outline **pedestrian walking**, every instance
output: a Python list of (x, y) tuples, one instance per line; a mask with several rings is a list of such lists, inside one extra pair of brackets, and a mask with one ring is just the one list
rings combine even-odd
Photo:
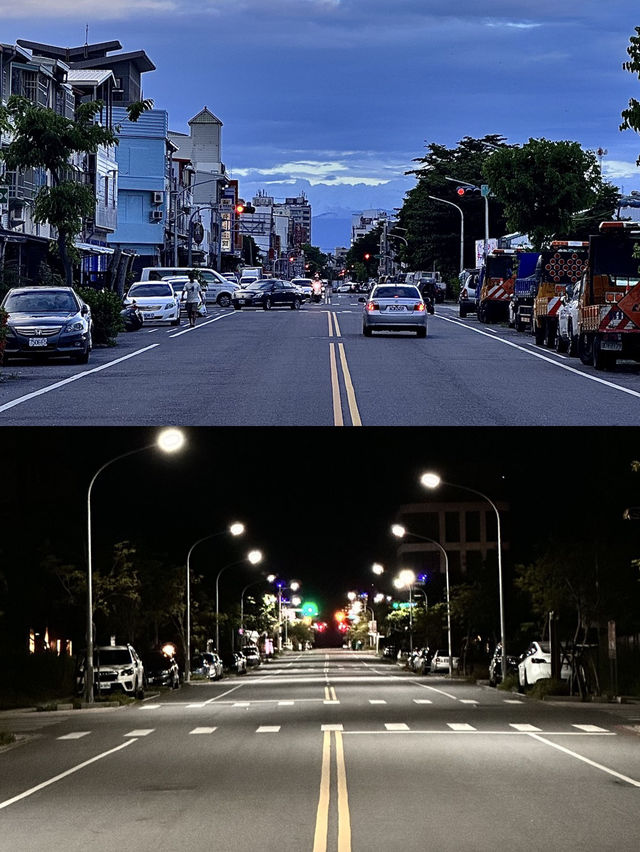
[(187, 314), (190, 326), (194, 327), (196, 323), (198, 308), (202, 300), (202, 290), (200, 285), (196, 278), (194, 271), (188, 273), (189, 281), (184, 285), (183, 292), (185, 297)]
[(332, 296), (333, 288), (332, 281), (333, 280), (329, 279), (326, 281), (324, 295), (326, 304), (330, 304), (332, 301)]

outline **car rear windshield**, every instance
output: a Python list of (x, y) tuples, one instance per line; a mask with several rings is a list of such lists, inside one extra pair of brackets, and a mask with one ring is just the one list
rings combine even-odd
[(133, 285), (128, 292), (128, 296), (132, 298), (139, 297), (164, 297), (172, 295), (172, 290), (170, 284), (156, 283)]
[(45, 291), (35, 291), (10, 294), (4, 306), (8, 312), (37, 313), (70, 313), (78, 311), (78, 305), (72, 294), (68, 292)]
[(421, 298), (418, 289), (412, 286), (380, 286), (376, 288), (374, 295), (377, 298), (387, 298), (391, 299), (396, 298), (417, 299)]

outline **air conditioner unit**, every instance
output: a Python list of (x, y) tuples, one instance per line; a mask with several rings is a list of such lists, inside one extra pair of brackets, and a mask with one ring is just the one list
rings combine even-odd
[(155, 222), (160, 221), (162, 220), (164, 215), (162, 210), (154, 210), (150, 212), (150, 217), (151, 221)]
[(164, 193), (160, 191), (154, 191), (152, 194), (153, 197), (152, 200), (154, 204), (159, 204), (163, 203), (164, 199)]

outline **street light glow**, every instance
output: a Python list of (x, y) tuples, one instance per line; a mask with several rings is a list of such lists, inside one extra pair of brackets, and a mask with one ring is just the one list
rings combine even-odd
[(427, 472), (421, 476), (420, 481), (422, 485), (428, 488), (433, 489), (437, 488), (441, 483), (441, 477), (433, 472)]
[(415, 583), (416, 577), (414, 572), (410, 569), (402, 569), (397, 577), (396, 584), (398, 588), (404, 587), (411, 586)]
[(239, 522), (234, 522), (229, 526), (229, 531), (233, 536), (237, 536), (242, 535), (245, 531), (245, 527), (243, 523)]
[(351, 591), (349, 592), (348, 592), (347, 596), (350, 601), (355, 601), (355, 600), (357, 596), (355, 592)]
[(298, 591), (300, 587), (300, 583), (298, 581), (294, 581), (290, 583), (289, 587), (293, 592)]
[(400, 524), (393, 524), (391, 528), (392, 534), (398, 538), (403, 538), (406, 533), (405, 527)]
[(377, 593), (374, 598), (374, 603), (378, 604), (382, 602), (385, 598), (384, 594), (380, 593)]
[(374, 574), (379, 575), (383, 574), (384, 572), (384, 567), (379, 563), (374, 563), (372, 566), (372, 570)]
[(266, 578), (269, 583), (273, 583), (276, 579), (276, 575), (272, 574), (268, 574)]
[(179, 451), (185, 443), (184, 433), (180, 429), (174, 428), (167, 428), (160, 432), (157, 439), (157, 445), (164, 453), (171, 453)]
[(249, 552), (247, 557), (248, 561), (253, 565), (259, 564), (263, 558), (262, 552), (259, 550), (253, 550)]

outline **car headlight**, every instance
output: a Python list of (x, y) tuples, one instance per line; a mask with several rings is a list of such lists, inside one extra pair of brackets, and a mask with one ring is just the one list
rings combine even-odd
[(66, 324), (62, 329), (62, 333), (69, 333), (80, 332), (84, 330), (84, 323), (82, 320), (78, 320)]
[(168, 302), (165, 306), (165, 310), (171, 310), (175, 309), (176, 305), (176, 303), (172, 301), (170, 302)]
[(128, 667), (130, 668), (123, 669), (121, 673), (123, 675), (130, 676), (134, 674), (134, 670), (133, 667)]

